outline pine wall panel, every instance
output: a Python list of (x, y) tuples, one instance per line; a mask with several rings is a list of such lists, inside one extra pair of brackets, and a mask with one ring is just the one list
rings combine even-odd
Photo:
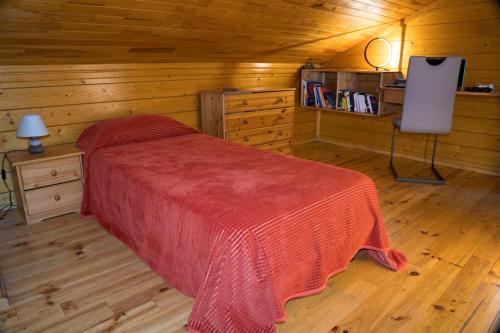
[(423, 9), (434, 0), (370, 1), (262, 0), (243, 1), (225, 0), (161, 0), (1, 0), (0, 8), (0, 65), (36, 64), (168, 62), (274, 62), (300, 63), (324, 61), (333, 55), (343, 52), (385, 26)]
[[(399, 69), (406, 73), (409, 55), (443, 56), (450, 55), (459, 55), (467, 58), (466, 85), (478, 83), (494, 83), (498, 92), (500, 84), (500, 2), (495, 0), (479, 0), (471, 1), (447, 0), (436, 2), (434, 8), (417, 16), (407, 23), (403, 39), (402, 29), (398, 24), (386, 37), (393, 45), (393, 58), (391, 69)], [(440, 136), (437, 157), (439, 163), (500, 175), (500, 97), (457, 96), (452, 131), (448, 136)], [(323, 112), (321, 119), (321, 139), (372, 150), (388, 153), (390, 149), (392, 117), (367, 118)], [(418, 159), (424, 158), (430, 160), (433, 136), (402, 134), (397, 136), (396, 149), (398, 154)], [(369, 69), (363, 58), (364, 42), (343, 54), (332, 58), (326, 66), (334, 68)], [(400, 53), (402, 40), (404, 40), (402, 57)]]
[[(300, 64), (220, 63), (170, 63), (166, 64), (117, 64), (95, 65), (46, 65), (6, 66), (0, 67), (0, 152), (16, 149), (24, 149), (27, 145), (27, 140), (16, 138), (15, 131), (23, 114), (33, 112), (42, 115), (51, 135), (43, 139), (45, 146), (75, 142), (82, 131), (96, 121), (130, 115), (149, 114), (164, 114), (196, 128), (201, 128), (199, 93), (203, 90), (211, 90), (232, 87), (243, 88), (261, 88), (298, 87)], [(313, 140), (315, 127), (315, 116), (309, 112), (304, 112), (297, 106), (295, 141), (299, 143)], [(6, 187), (0, 183), (0, 204), (7, 200)], [(8, 182), (12, 188), (12, 180), (9, 172)]]

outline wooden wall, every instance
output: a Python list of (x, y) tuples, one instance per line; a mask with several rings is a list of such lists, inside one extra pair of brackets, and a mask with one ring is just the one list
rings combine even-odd
[[(24, 149), (27, 145), (27, 140), (16, 138), (15, 131), (22, 115), (29, 112), (34, 112), (42, 115), (51, 135), (43, 140), (44, 144), (48, 146), (63, 143), (75, 142), (82, 130), (99, 120), (130, 115), (155, 113), (166, 114), (196, 128), (200, 128), (200, 115), (199, 92), (227, 87), (250, 88), (297, 87), (300, 81), (298, 74), (301, 64), (275, 64), (173, 63), (169, 64), (127, 64), (87, 65), (9, 66), (0, 67), (0, 152), (16, 149)], [(313, 114), (297, 108), (295, 139), (298, 143), (313, 140), (315, 127), (315, 118)], [(0, 183), (0, 204), (7, 200), (5, 185)], [(12, 180), (9, 172), (8, 181), (12, 187)]]
[(343, 52), (382, 27), (414, 13), (423, 8), (434, 0), (365, 1), (325, 0), (259, 0), (245, 1), (223, 0), (164, 0), (160, 1), (132, 0), (1, 0), (0, 8), (0, 65), (42, 64), (152, 62), (210, 62), (214, 61), (235, 62), (311, 62), (324, 61), (334, 54)]
[[(467, 58), (468, 66), (465, 77), (466, 84), (483, 83), (494, 83), (498, 92), (500, 87), (500, 2), (496, 0), (482, 0), (470, 1), (449, 0), (438, 2), (434, 8), (414, 18), (406, 25), (401, 66), (399, 65), (402, 29), (398, 24), (387, 37), (393, 46), (392, 70), (400, 68), (405, 73), (409, 55), (420, 55), (437, 56), (458, 54)], [(500, 97), (485, 97), (457, 96), (451, 135), (441, 137), (437, 155), (440, 163), (491, 173), (500, 174)], [(339, 114), (323, 113), (321, 120), (321, 139), (383, 152), (389, 152), (391, 133), (391, 117), (375, 118), (365, 118)], [(432, 145), (432, 136), (403, 134), (397, 137), (397, 150), (399, 154), (415, 158), (429, 157)], [(363, 57), (365, 42), (343, 54), (330, 60), (326, 67), (364, 69), (368, 69)]]

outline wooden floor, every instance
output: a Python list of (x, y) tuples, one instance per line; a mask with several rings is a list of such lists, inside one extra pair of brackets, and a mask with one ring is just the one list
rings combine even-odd
[[(345, 271), (331, 278), (325, 291), (316, 295), (290, 301), (286, 306), (287, 321), (277, 326), (279, 332), (348, 332), (494, 332), (499, 323), (500, 291), (500, 178), (448, 168), (440, 168), (448, 183), (443, 186), (396, 183), (388, 170), (386, 156), (320, 143), (297, 146), (296, 155), (365, 172), (375, 180), (386, 224), (393, 246), (403, 251), (409, 259), (409, 266), (401, 272), (395, 273), (362, 256), (358, 256)], [(193, 303), (192, 299), (181, 294), (164, 282), (123, 245), (108, 234), (93, 220), (85, 221), (75, 214), (56, 218), (28, 227), (23, 224), (16, 212), (0, 228), (0, 264), (12, 302), (11, 307), (0, 313), (0, 332), (186, 332), (185, 324)], [(424, 168), (421, 164), (400, 159), (396, 164), (409, 175), (420, 174)]]

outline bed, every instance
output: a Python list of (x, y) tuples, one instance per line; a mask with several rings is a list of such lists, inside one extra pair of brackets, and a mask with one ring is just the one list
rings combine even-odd
[(361, 249), (366, 249), (369, 255), (390, 269), (397, 271), (403, 268), (406, 262), (404, 255), (390, 247), (384, 226), (373, 181), (363, 174), (337, 167), (233, 144), (206, 135), (164, 116), (138, 116), (106, 121), (93, 125), (82, 133), (77, 144), (86, 153), (84, 163), (85, 183), (81, 214), (95, 217), (103, 227), (126, 244), (144, 261), (171, 285), (183, 293), (196, 299), (188, 321), (190, 332), (275, 332), (275, 323), (285, 321), (284, 305), (289, 299), (322, 291), (330, 276), (345, 269), (352, 258)]

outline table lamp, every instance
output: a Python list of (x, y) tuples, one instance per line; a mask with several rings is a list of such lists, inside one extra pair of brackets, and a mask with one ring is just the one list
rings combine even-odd
[(48, 135), (49, 133), (41, 118), (38, 114), (25, 114), (21, 119), (16, 135), (21, 138), (29, 138), (29, 142), (28, 151), (33, 154), (39, 153), (43, 153), (43, 146), (40, 137)]

